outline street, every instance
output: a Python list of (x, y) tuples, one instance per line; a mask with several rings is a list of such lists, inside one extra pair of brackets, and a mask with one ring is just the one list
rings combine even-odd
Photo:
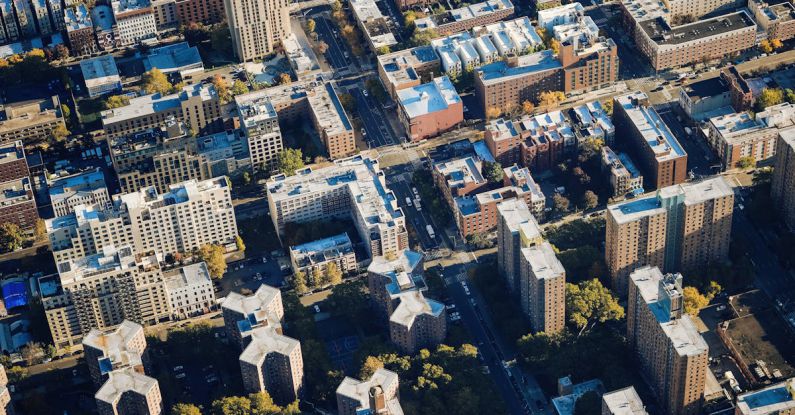
[(385, 117), (376, 103), (372, 102), (369, 98), (365, 96), (362, 89), (357, 87), (349, 89), (351, 93), (356, 100), (356, 107), (366, 132), (365, 139), (370, 147), (377, 147), (398, 144), (397, 140), (394, 139), (390, 130), (389, 123), (385, 121)]

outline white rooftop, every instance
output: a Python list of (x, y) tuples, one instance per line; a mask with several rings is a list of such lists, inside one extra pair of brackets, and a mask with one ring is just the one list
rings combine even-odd
[(119, 16), (120, 14), (124, 14), (128, 12), (138, 11), (138, 10), (150, 8), (151, 4), (150, 0), (114, 0), (110, 3), (113, 9), (114, 15)]
[(113, 246), (105, 246), (103, 251), (94, 255), (66, 261), (57, 264), (57, 266), (62, 285), (74, 283), (82, 279), (109, 272), (136, 268), (136, 259), (132, 247), (126, 246), (117, 248)]
[(557, 25), (567, 24), (575, 21), (577, 17), (584, 14), (584, 7), (579, 3), (577, 1), (561, 6), (538, 11), (538, 26), (550, 32)]
[(525, 16), (512, 20), (500, 22), (485, 26), (485, 28), (475, 28), (472, 32), (479, 33), (485, 33), (489, 36), (501, 55), (513, 53), (518, 55), (523, 54), (542, 44), (543, 41), (536, 31), (529, 18)]
[(373, 44), (377, 48), (384, 46), (388, 47), (398, 43), (394, 35), (389, 28), (388, 23), (388, 18), (382, 14), (375, 0), (351, 0), (350, 4), (357, 20), (361, 22), (366, 31), (365, 35)]
[(173, 290), (185, 287), (211, 283), (211, 278), (205, 262), (197, 262), (199, 263), (190, 264), (164, 273), (164, 277), (166, 288), (169, 290)]
[(104, 55), (94, 58), (81, 60), (80, 63), (81, 70), (87, 87), (91, 88), (94, 86), (120, 82), (120, 76), (114, 59), (112, 55)]
[(65, 11), (64, 16), (64, 20), (67, 32), (88, 28), (92, 28), (92, 20), (85, 4), (81, 3), (74, 7), (68, 7)]
[(411, 327), (415, 319), (419, 316), (424, 314), (436, 317), (440, 316), (445, 307), (443, 304), (431, 299), (425, 298), (421, 291), (413, 290), (404, 291), (393, 297), (399, 299), (400, 303), (395, 309), (390, 317), (390, 321), (394, 322), (406, 327)]
[(608, 409), (610, 415), (648, 415), (644, 405), (633, 386), (628, 387), (604, 394), (602, 397), (603, 403)]
[(94, 397), (98, 400), (112, 404), (116, 404), (121, 399), (123, 394), (130, 392), (145, 396), (153, 389), (158, 387), (158, 383), (156, 379), (137, 372), (131, 367), (126, 369), (110, 373), (108, 379), (99, 390)]
[(521, 250), (523, 256), (529, 264), (536, 279), (542, 280), (563, 277), (565, 271), (562, 265), (556, 256), (554, 250), (549, 242), (545, 241), (540, 244), (525, 248)]
[(138, 366), (142, 364), (141, 356), (142, 350), (130, 350), (131, 342), (143, 335), (143, 327), (139, 324), (125, 319), (120, 325), (113, 329), (104, 331), (94, 328), (83, 339), (83, 345), (102, 351), (104, 358), (109, 358), (112, 365), (113, 369)]
[(268, 308), (268, 307), (275, 299), (281, 295), (280, 291), (276, 288), (262, 284), (253, 295), (245, 296), (235, 292), (230, 292), (222, 303), (222, 308), (229, 309), (245, 316), (249, 315)]
[(400, 103), (409, 118), (413, 118), (432, 113), (448, 109), (451, 105), (461, 103), (461, 99), (452, 83), (447, 76), (434, 78), (431, 82), (410, 88), (399, 90), (397, 93)]
[(643, 104), (643, 102), (648, 102), (648, 96), (640, 90), (632, 93), (621, 96), (615, 98), (617, 104), (621, 106), (635, 127), (645, 139), (647, 145), (654, 153), (658, 161), (664, 161), (679, 157), (686, 156), (686, 152), (668, 127), (654, 108)]
[(167, 95), (155, 94), (141, 96), (130, 99), (129, 105), (104, 111), (101, 112), (102, 120), (104, 125), (123, 121), (128, 119), (146, 116), (161, 112), (171, 108), (176, 108), (181, 106), (181, 102), (195, 96), (200, 96), (204, 102), (218, 97), (215, 89), (211, 84), (205, 85), (198, 83), (185, 86), (182, 90), (174, 94)]
[[(366, 381), (362, 381), (349, 377), (345, 377), (339, 386), (336, 391), (337, 394), (351, 399), (359, 401), (360, 405), (358, 409), (370, 409), (370, 405), (369, 392), (372, 387), (379, 386), (384, 390), (390, 390), (394, 389), (399, 381), (397, 373), (381, 368), (374, 372), (370, 379)], [(387, 401), (386, 405), (390, 415), (404, 415), (396, 394), (394, 398)]]
[[(497, 205), (498, 214), (505, 222), (508, 229), (512, 232), (520, 232), (520, 227), (524, 224), (528, 224), (528, 230), (530, 230), (530, 235), (537, 234), (540, 236), (540, 230), (536, 220), (523, 200), (517, 198), (507, 200)], [(535, 228), (535, 233), (531, 230)]]
[(300, 348), (300, 342), (297, 340), (279, 333), (275, 327), (271, 325), (254, 328), (250, 333), (251, 341), (241, 354), (239, 360), (259, 367), (269, 354), (274, 353), (289, 356), (296, 348)]
[[(442, 14), (444, 17), (456, 22), (468, 20), (491, 14), (498, 10), (513, 9), (513, 5), (510, 0), (487, 0), (487, 1), (466, 6), (456, 9), (451, 10)], [(434, 28), (447, 22), (441, 21), (437, 22), (440, 18), (438, 14), (426, 17), (415, 20), (415, 26), (420, 30)]]

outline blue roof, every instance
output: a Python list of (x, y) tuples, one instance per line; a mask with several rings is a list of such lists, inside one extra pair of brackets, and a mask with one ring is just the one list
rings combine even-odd
[(744, 396), (742, 400), (744, 402), (748, 405), (750, 409), (754, 409), (785, 402), (793, 400), (793, 398), (789, 393), (785, 385), (780, 386), (782, 387), (767, 389)]
[(495, 160), (493, 156), (490, 152), (484, 140), (473, 143), (473, 148), (475, 152), (480, 159), (484, 161), (495, 162)]
[(346, 130), (351, 130), (352, 127), (345, 111), (334, 89), (330, 83), (324, 85), (327, 90), (329, 96), (335, 107), (335, 109), (339, 116)]
[(6, 309), (12, 309), (18, 307), (25, 306), (28, 304), (26, 284), (21, 281), (11, 281), (3, 284), (2, 289), (3, 298), (4, 300)]
[(107, 357), (106, 357), (98, 359), (98, 363), (100, 371), (101, 374), (105, 374), (109, 373), (113, 371), (113, 365), (111, 359)]
[(650, 197), (646, 198), (640, 199), (621, 204), (618, 208), (622, 213), (627, 214), (631, 214), (645, 211), (659, 208), (661, 205), (659, 201), (656, 197)]
[(636, 178), (640, 176), (640, 172), (634, 164), (630, 157), (625, 153), (618, 153), (617, 156), (626, 169), (627, 169), (632, 177)]

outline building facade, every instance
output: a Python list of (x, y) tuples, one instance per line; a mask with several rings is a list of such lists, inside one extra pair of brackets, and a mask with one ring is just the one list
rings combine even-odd
[(49, 98), (38, 100), (15, 103), (5, 103), (4, 108), (5, 117), (0, 123), (0, 144), (20, 140), (25, 144), (48, 140), (50, 131), (59, 126), (65, 126), (65, 121), (61, 112), (61, 105), (58, 95)]
[(81, 205), (97, 205), (103, 207), (108, 207), (111, 201), (105, 181), (103, 172), (101, 168), (94, 169), (58, 178), (49, 182), (49, 192), (51, 204), (56, 217), (66, 216), (74, 212), (75, 207)]
[(795, 190), (795, 128), (789, 128), (779, 132), (775, 162), (773, 173), (771, 189), (771, 196), (785, 223), (791, 229), (795, 229)]
[(411, 141), (418, 141), (436, 136), (453, 128), (463, 122), (463, 105), (462, 101), (448, 77), (444, 76), (436, 78), (431, 82), (414, 87), (402, 89), (396, 92), (399, 105), (398, 115)]
[(36, 223), (39, 218), (35, 199), (29, 177), (22, 178), (0, 183), (0, 223), (12, 223), (17, 225), (23, 232), (32, 234), (35, 228)]
[(177, 320), (208, 313), (216, 308), (216, 299), (210, 274), (204, 261), (163, 271), (165, 290), (171, 309), (172, 319)]
[(3, 182), (25, 178), (30, 176), (30, 173), (22, 141), (18, 140), (0, 144), (0, 183)]
[(356, 272), (358, 265), (355, 251), (347, 232), (337, 235), (299, 245), (289, 247), (289, 251), (292, 269), (295, 274), (302, 272), (311, 286), (316, 284), (315, 275), (324, 275), (327, 271), (329, 264), (333, 263), (341, 273)]
[(116, 42), (120, 45), (124, 46), (137, 44), (144, 40), (157, 37), (157, 28), (153, 9), (150, 0), (115, 0), (111, 2), (117, 33)]
[(365, 413), (371, 413), (383, 415), (399, 415), (404, 413), (399, 401), (399, 379), (397, 373), (381, 368), (375, 371), (370, 379), (362, 381), (348, 377), (344, 378), (336, 391), (338, 415), (355, 415)]
[(239, 60), (245, 62), (261, 59), (273, 52), (276, 45), (288, 35), (291, 31), (289, 20), (289, 6), (287, 0), (259, 0), (253, 1), (231, 0), (224, 0), (224, 8), (226, 12), (226, 19), (230, 30), (234, 52)]

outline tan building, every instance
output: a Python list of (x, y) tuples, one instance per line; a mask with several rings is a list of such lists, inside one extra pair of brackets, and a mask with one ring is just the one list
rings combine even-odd
[(15, 415), (16, 412), (13, 405), (11, 396), (10, 391), (8, 387), (8, 378), (4, 366), (0, 365), (0, 415)]
[(318, 133), (331, 159), (338, 159), (353, 155), (357, 152), (353, 127), (340, 101), (336, 91), (330, 83), (307, 89), (307, 97), (315, 129)]
[(53, 342), (58, 349), (77, 345), (93, 329), (103, 330), (117, 326), (125, 319), (145, 324), (154, 324), (169, 318), (171, 312), (164, 288), (161, 270), (155, 257), (135, 255), (130, 247), (106, 247), (103, 253), (90, 256), (77, 260), (58, 262), (59, 281), (52, 281), (60, 286), (56, 294), (42, 299)]
[(50, 131), (58, 126), (66, 126), (61, 110), (60, 98), (56, 95), (46, 99), (36, 100), (4, 104), (4, 111), (0, 111), (0, 115), (4, 113), (4, 117), (0, 122), (0, 143), (14, 142), (20, 140), (25, 144), (35, 144), (36, 142), (48, 140)]
[(748, 0), (748, 7), (752, 14), (758, 26), (766, 32), (768, 39), (778, 39), (783, 41), (795, 37), (795, 7), (790, 1), (772, 1)]
[(648, 415), (644, 405), (633, 385), (625, 388), (610, 392), (602, 395), (602, 410), (601, 415)]
[(647, 185), (656, 189), (677, 184), (684, 182), (687, 176), (687, 153), (657, 112), (649, 103), (648, 96), (640, 90), (626, 95), (614, 97), (613, 112), (613, 120), (618, 134), (625, 136), (645, 177), (648, 178)]
[(272, 53), (279, 42), (287, 37), (291, 31), (289, 19), (290, 6), (286, 0), (257, 0), (253, 1), (231, 0), (224, 0), (224, 8), (226, 12), (226, 19), (230, 30), (234, 52), (239, 60), (245, 62), (263, 58)]
[(399, 104), (398, 116), (411, 141), (418, 141), (436, 136), (453, 128), (463, 122), (463, 103), (452, 83), (447, 76), (441, 76), (428, 83), (409, 88), (405, 88), (397, 91), (397, 100)]
[(498, 254), (498, 271), (506, 280), (509, 290), (515, 295), (519, 294), (521, 283), (521, 252), (523, 248), (538, 244), (543, 241), (540, 229), (534, 216), (524, 201), (516, 199), (512, 199), (499, 204), (497, 208), (499, 220), (497, 230)]
[(712, 148), (721, 160), (723, 168), (727, 170), (739, 167), (742, 161), (762, 162), (771, 158), (775, 155), (778, 136), (781, 129), (795, 126), (795, 104), (783, 103), (768, 108), (752, 117), (748, 112), (735, 113), (709, 118), (709, 129), (708, 142)]
[(394, 194), (387, 188), (384, 174), (381, 170), (377, 161), (359, 155), (345, 159), (338, 160), (332, 165), (313, 170), (310, 166), (292, 176), (277, 175), (271, 177), (267, 184), (269, 210), (277, 235), (281, 238), (286, 223), (293, 222), (302, 223), (317, 220), (332, 220), (336, 218), (348, 218), (352, 219), (370, 256), (397, 254), (408, 248), (408, 236), (406, 228), (406, 220)]
[(564, 78), (561, 61), (549, 50), (516, 57), (511, 57), (486, 65), (482, 66), (475, 71), (475, 90), (482, 107), (487, 111), (497, 111), (502, 114), (511, 108), (519, 108), (524, 101), (538, 102), (541, 93), (549, 91), (562, 91)]
[(246, 297), (232, 291), (221, 305), (226, 329), (231, 339), (236, 339), (242, 351), (239, 359), (244, 388), (249, 393), (267, 391), (279, 405), (290, 403), (299, 398), (303, 387), (303, 363), (300, 342), (282, 334), (282, 322), (284, 315), (280, 291), (275, 288), (262, 284), (254, 294)]
[(610, 147), (606, 146), (601, 149), (601, 162), (602, 170), (608, 172), (610, 185), (613, 192), (613, 197), (622, 197), (631, 194), (636, 196), (643, 193), (643, 177), (632, 161), (626, 154), (622, 153), (616, 154)]
[(435, 74), (440, 74), (440, 60), (432, 46), (419, 46), (416, 47), (378, 56), (378, 71), (380, 80), (392, 98), (396, 99), (397, 91), (418, 86), (423, 83), (430, 82)]
[(795, 414), (795, 378), (791, 378), (786, 381), (767, 386), (759, 390), (745, 393), (737, 396), (737, 402), (735, 415), (791, 415)]
[(789, 128), (779, 132), (777, 151), (773, 173), (771, 191), (771, 196), (781, 215), (783, 220), (790, 229), (795, 229), (795, 128)]
[(104, 111), (101, 114), (103, 126), (107, 140), (154, 128), (158, 128), (170, 119), (185, 123), (195, 135), (205, 135), (221, 131), (223, 126), (220, 103), (217, 93), (212, 85), (193, 84), (186, 86), (180, 91), (174, 94), (163, 96), (159, 94), (147, 95), (130, 99), (129, 105)]
[(159, 415), (163, 413), (163, 407), (162, 398), (157, 380), (130, 368), (111, 372), (108, 379), (95, 395), (97, 407), (99, 415), (122, 415), (126, 414), (147, 415)]
[(155, 252), (164, 255), (178, 253), (187, 253), (206, 244), (216, 244), (224, 246), (229, 250), (234, 250), (237, 228), (228, 180), (224, 177), (199, 182), (190, 181), (171, 186), (168, 193), (158, 194), (154, 188), (145, 188), (138, 192), (114, 196), (113, 206), (107, 209), (91, 206), (78, 206), (72, 214), (45, 221), (50, 245), (57, 262), (98, 254), (107, 246), (133, 246), (136, 252), (143, 253)]
[(520, 301), (523, 311), (530, 318), (531, 328), (534, 332), (544, 332), (548, 334), (560, 333), (565, 327), (565, 270), (557, 258), (553, 249), (549, 242), (544, 241), (537, 245), (533, 245), (521, 248), (520, 265)]
[(356, 272), (358, 265), (355, 251), (347, 232), (337, 235), (295, 246), (289, 247), (289, 251), (292, 268), (294, 274), (301, 272), (305, 275), (309, 286), (317, 284), (315, 280), (315, 275), (325, 275), (328, 265), (333, 263), (341, 273)]
[(82, 341), (85, 358), (92, 380), (96, 387), (100, 387), (108, 378), (110, 372), (128, 367), (140, 373), (145, 373), (145, 352), (147, 345), (143, 327), (139, 324), (129, 320), (125, 320), (114, 328), (104, 330), (92, 329)]
[(641, 369), (649, 382), (663, 413), (671, 415), (693, 415), (700, 414), (707, 373), (708, 347), (689, 315), (684, 314), (684, 299), (682, 293), (682, 274), (663, 274), (657, 267), (644, 267), (636, 270), (631, 274), (630, 279), (627, 313), (627, 338), (640, 363)]
[(433, 30), (439, 35), (448, 35), (469, 30), (477, 26), (482, 26), (498, 22), (504, 20), (513, 15), (514, 11), (514, 7), (510, 0), (488, 0), (483, 2), (464, 6), (460, 8), (442, 12), (438, 14), (433, 14), (427, 17), (416, 19), (415, 24), (417, 30)]
[(49, 182), (49, 190), (50, 198), (53, 210), (56, 217), (65, 216), (73, 212), (75, 207), (81, 205), (97, 205), (105, 207), (109, 205), (111, 201), (104, 178), (104, 174), (101, 168), (96, 169), (83, 172), (58, 178)]
[(376, 370), (369, 380), (362, 381), (348, 377), (344, 378), (336, 391), (338, 415), (355, 415), (363, 413), (370, 413), (382, 415), (402, 415), (403, 411), (399, 399), (399, 379), (397, 373), (381, 368)]
[(407, 250), (391, 260), (382, 256), (374, 257), (368, 269), (368, 285), (373, 305), (382, 319), (388, 321), (390, 339), (402, 352), (412, 354), (423, 348), (432, 348), (442, 343), (446, 335), (446, 312), (444, 304), (424, 297), (423, 292), (428, 290), (422, 275), (424, 269), (423, 254)]
[(248, 140), (249, 151), (252, 165), (255, 171), (270, 171), (275, 168), (276, 158), (283, 148), (283, 142), (277, 114), (269, 99), (266, 91), (258, 91), (252, 93), (236, 96), (235, 102), (240, 120), (241, 129)]
[(165, 290), (169, 303), (173, 320), (178, 320), (208, 313), (216, 308), (216, 299), (213, 284), (207, 266), (203, 261), (163, 271)]
[(720, 177), (663, 188), (655, 194), (607, 206), (605, 260), (612, 279), (612, 289), (622, 296), (626, 293), (629, 273), (642, 266), (655, 266), (667, 271), (692, 271), (710, 264), (726, 260), (728, 256), (734, 200), (733, 190), (724, 177)]

